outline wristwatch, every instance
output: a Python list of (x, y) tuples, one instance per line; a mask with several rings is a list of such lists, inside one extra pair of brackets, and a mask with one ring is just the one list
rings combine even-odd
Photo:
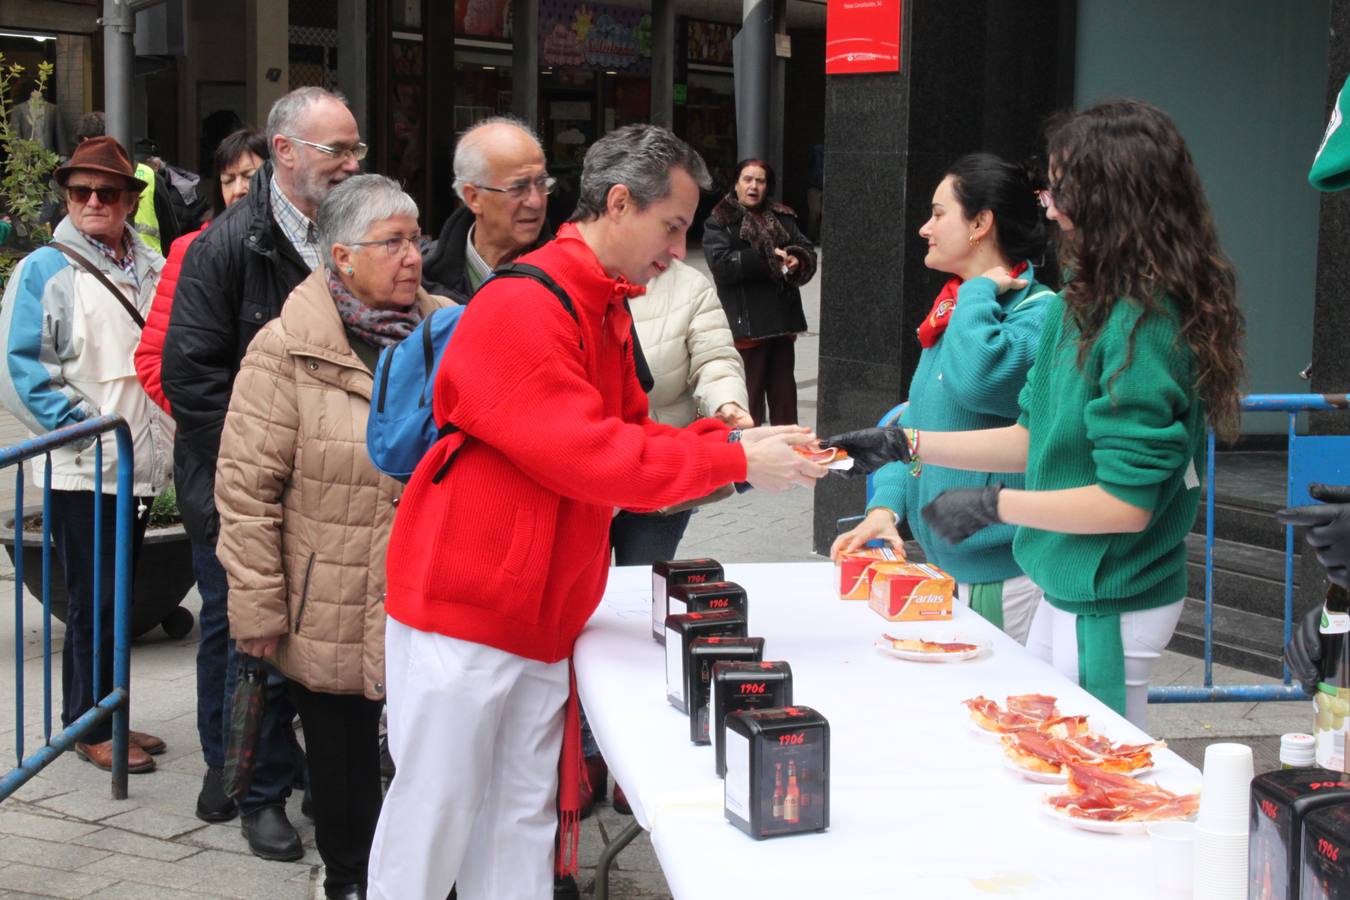
[(741, 441), (743, 430), (738, 428), (729, 431), (726, 439), (728, 443), (737, 443)]

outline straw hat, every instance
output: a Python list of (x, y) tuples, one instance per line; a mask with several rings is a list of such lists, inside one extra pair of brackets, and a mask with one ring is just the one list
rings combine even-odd
[(54, 177), (58, 184), (65, 187), (71, 174), (78, 170), (99, 172), (119, 176), (127, 181), (126, 190), (143, 191), (148, 183), (134, 176), (135, 168), (123, 147), (116, 139), (109, 136), (96, 136), (81, 142), (67, 162), (55, 170)]

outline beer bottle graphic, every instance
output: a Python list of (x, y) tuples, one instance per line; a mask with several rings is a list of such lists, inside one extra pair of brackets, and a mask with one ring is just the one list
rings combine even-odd
[(782, 767), (781, 763), (775, 763), (775, 785), (772, 797), (772, 817), (776, 820), (782, 819), (784, 814), (784, 793), (782, 777)]
[(797, 779), (795, 761), (789, 760), (789, 768), (788, 785), (782, 808), (783, 812), (782, 818), (786, 823), (795, 824), (800, 821), (800, 792)]

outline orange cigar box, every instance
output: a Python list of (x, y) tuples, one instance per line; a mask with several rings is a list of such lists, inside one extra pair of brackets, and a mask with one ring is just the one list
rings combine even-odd
[(873, 567), (869, 601), (870, 607), (888, 621), (938, 621), (951, 619), (955, 580), (950, 575), (930, 565), (914, 563), (877, 563)]
[(867, 600), (869, 596), (873, 564), (885, 562), (904, 562), (903, 553), (899, 553), (887, 546), (880, 548), (867, 548), (842, 554), (837, 564), (839, 582), (838, 592), (841, 600)]

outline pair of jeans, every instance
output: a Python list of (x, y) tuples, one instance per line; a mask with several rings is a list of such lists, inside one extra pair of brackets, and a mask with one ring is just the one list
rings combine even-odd
[[(192, 556), (201, 602), (197, 659), (197, 724), (205, 763), (209, 768), (223, 767), (231, 703), (237, 678), (238, 662), (236, 649), (229, 635), (227, 578), (212, 545), (193, 543)], [(292, 749), (295, 708), (286, 689), (286, 680), (269, 667), (263, 721), (258, 738), (255, 767), (248, 794), (239, 804), (241, 812), (246, 814), (266, 806), (284, 805), (289, 795), (297, 761)]]
[(689, 509), (667, 516), (620, 511), (611, 522), (610, 542), (614, 552), (615, 565), (649, 565), (658, 560), (675, 559), (679, 543), (689, 523), (693, 510)]
[[(68, 608), (62, 658), (63, 693), (62, 724), (67, 727), (96, 704), (113, 689), (117, 496), (112, 494), (97, 495), (90, 491), (52, 490), (50, 504), (52, 545), (64, 570), (68, 599)], [(96, 502), (102, 506), (99, 594), (94, 594), (94, 518)], [(132, 582), (148, 518), (136, 513), (132, 528)], [(87, 743), (100, 743), (111, 739), (111, 717), (87, 732), (80, 740)], [(100, 653), (97, 697), (94, 684), (95, 606), (99, 606), (100, 628), (97, 637)], [(141, 508), (142, 500), (132, 497), (133, 507)]]
[(360, 695), (345, 695), (312, 691), (298, 682), (288, 681), (288, 690), (301, 719), (304, 732), (317, 848), (325, 866), (325, 890), (330, 891), (352, 885), (366, 886), (370, 849), (382, 802), (378, 726), (383, 704)]

